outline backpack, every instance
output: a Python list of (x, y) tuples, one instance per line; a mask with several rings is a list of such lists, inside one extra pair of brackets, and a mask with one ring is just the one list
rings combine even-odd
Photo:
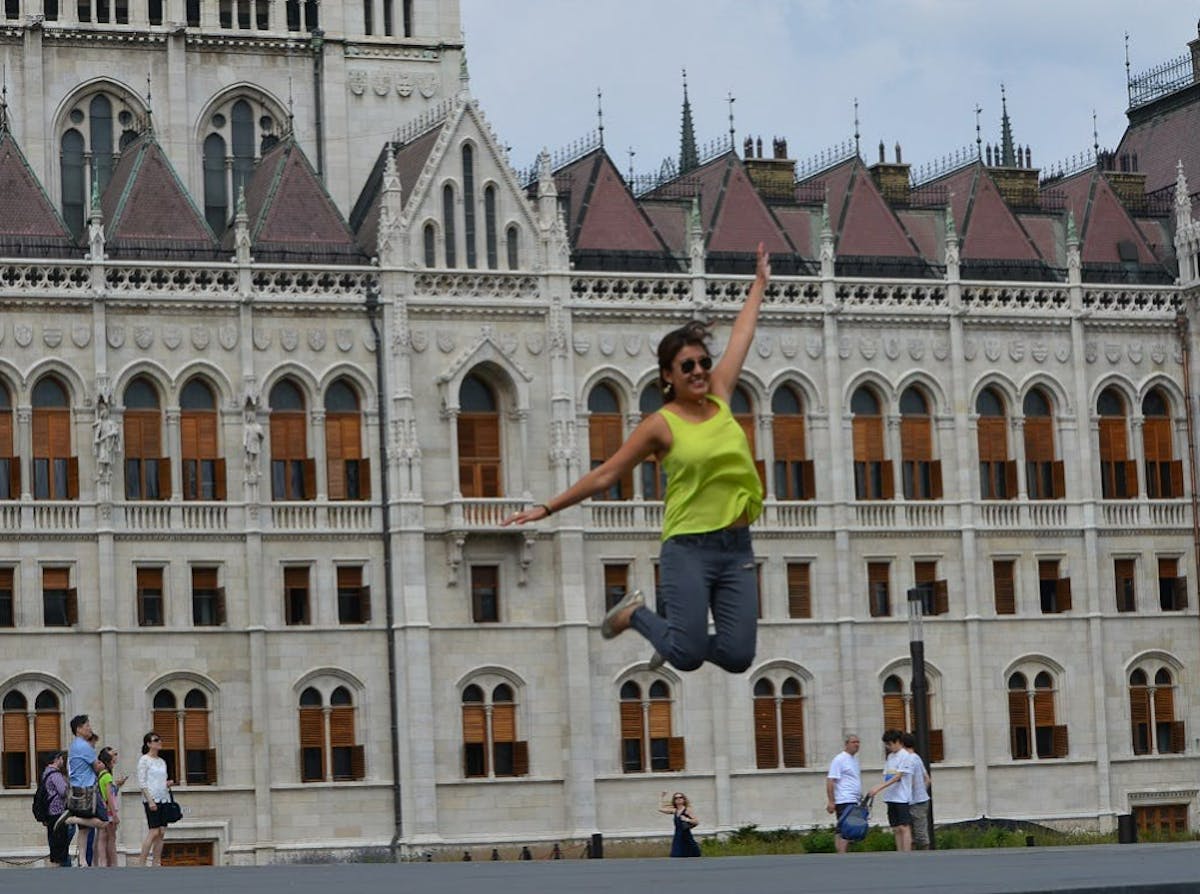
[(869, 812), (871, 801), (870, 797), (864, 797), (859, 803), (846, 808), (838, 819), (837, 830), (840, 837), (847, 841), (862, 841), (866, 836), (869, 829)]
[(51, 821), (50, 804), (51, 794), (47, 783), (48, 773), (41, 778), (33, 796), (32, 805), (32, 815), (38, 823), (44, 825)]

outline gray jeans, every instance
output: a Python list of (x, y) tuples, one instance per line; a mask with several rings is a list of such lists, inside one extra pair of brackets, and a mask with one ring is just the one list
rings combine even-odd
[[(755, 655), (758, 609), (757, 573), (748, 526), (697, 534), (676, 535), (664, 542), (660, 555), (660, 581), (658, 599), (666, 614), (666, 619), (643, 607), (634, 613), (630, 625), (645, 637), (671, 665), (682, 672), (697, 669), (707, 660), (730, 672), (739, 673), (748, 669)], [(708, 619), (711, 610), (716, 633), (708, 634)]]

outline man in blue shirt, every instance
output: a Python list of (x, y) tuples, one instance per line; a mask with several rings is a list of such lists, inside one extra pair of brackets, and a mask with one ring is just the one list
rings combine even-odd
[[(71, 788), (95, 788), (97, 784), (97, 771), (103, 767), (88, 739), (93, 735), (88, 715), (77, 715), (71, 719), (70, 725), (74, 738), (68, 750), (68, 777)], [(103, 804), (97, 796), (95, 800), (95, 816), (69, 816), (65, 810), (59, 819), (59, 824), (64, 821), (72, 824), (96, 827), (107, 823), (107, 815)]]

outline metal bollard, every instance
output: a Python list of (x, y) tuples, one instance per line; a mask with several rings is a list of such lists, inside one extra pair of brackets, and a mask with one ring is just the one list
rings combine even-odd
[(499, 852), (497, 848), (493, 848), (490, 859), (493, 861), (500, 861), (501, 859)]
[(602, 859), (604, 855), (603, 850), (603, 837), (601, 833), (594, 833), (591, 837), (591, 842), (588, 855), (592, 859)]
[(551, 857), (554, 860), (562, 860), (562, 854), (560, 844), (556, 842), (553, 847)]
[(1125, 844), (1130, 844), (1137, 843), (1138, 838), (1135, 817), (1131, 814), (1122, 814), (1117, 817), (1117, 823), (1118, 843)]

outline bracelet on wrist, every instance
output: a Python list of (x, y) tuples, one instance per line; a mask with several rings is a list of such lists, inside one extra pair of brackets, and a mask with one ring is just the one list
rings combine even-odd
[(535, 505), (543, 509), (547, 517), (553, 515), (553, 511), (547, 503), (539, 503)]

